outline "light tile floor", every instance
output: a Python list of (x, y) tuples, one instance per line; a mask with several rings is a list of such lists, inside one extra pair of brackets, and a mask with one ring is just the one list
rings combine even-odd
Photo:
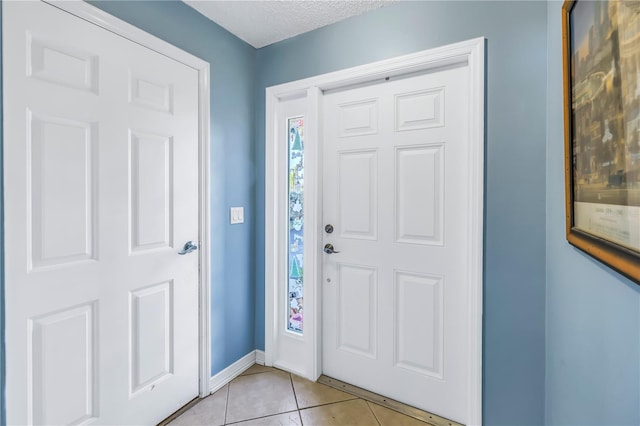
[(280, 370), (259, 365), (254, 365), (241, 375), (210, 396), (202, 400), (169, 424), (173, 426), (190, 426), (205, 425), (209, 426), (236, 425), (309, 425), (326, 426), (334, 425), (373, 426), (424, 426), (428, 424), (413, 418), (322, 384), (312, 382)]

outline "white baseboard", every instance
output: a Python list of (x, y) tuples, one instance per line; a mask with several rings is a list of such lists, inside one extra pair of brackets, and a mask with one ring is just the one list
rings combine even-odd
[[(228, 383), (256, 363), (256, 351), (254, 350), (247, 354), (223, 370), (211, 377), (210, 382), (210, 392), (213, 393)], [(264, 365), (264, 352), (262, 357)]]
[(256, 350), (256, 358), (255, 363), (261, 365), (265, 365), (265, 352), (261, 350)]

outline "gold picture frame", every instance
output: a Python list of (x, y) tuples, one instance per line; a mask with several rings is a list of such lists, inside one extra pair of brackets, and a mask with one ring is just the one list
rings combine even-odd
[(640, 284), (640, 2), (566, 0), (562, 9), (563, 62), (564, 86), (566, 235), (568, 242)]

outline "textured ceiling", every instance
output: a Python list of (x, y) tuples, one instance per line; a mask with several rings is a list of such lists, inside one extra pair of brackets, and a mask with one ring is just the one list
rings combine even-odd
[(388, 0), (289, 0), (285, 1), (277, 0), (248, 1), (244, 0), (225, 1), (217, 0), (184, 0), (184, 2), (241, 39), (258, 48), (304, 33), (383, 6)]

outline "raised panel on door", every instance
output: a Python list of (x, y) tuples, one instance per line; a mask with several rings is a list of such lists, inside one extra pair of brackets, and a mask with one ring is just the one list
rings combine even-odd
[(159, 81), (155, 78), (144, 77), (130, 70), (129, 75), (129, 102), (134, 105), (141, 107), (168, 113), (173, 114), (174, 108), (174, 85), (167, 82)]
[(136, 252), (172, 246), (173, 228), (173, 141), (173, 137), (145, 133), (130, 129), (130, 187), (131, 251)]
[(99, 68), (98, 56), (88, 51), (79, 50), (72, 45), (53, 42), (28, 33), (27, 38), (28, 45), (27, 64), (27, 76), (71, 88), (85, 90), (97, 94), (99, 83)]
[(337, 347), (341, 350), (351, 352), (371, 358), (377, 358), (378, 311), (377, 306), (378, 280), (376, 268), (360, 265), (338, 264), (337, 318), (338, 338)]
[(130, 384), (132, 397), (145, 389), (152, 391), (156, 383), (173, 373), (173, 332), (174, 328), (173, 313), (173, 280), (135, 290), (130, 293), (131, 342), (130, 369), (131, 375)]
[(444, 112), (444, 88), (436, 88), (432, 89), (399, 94), (395, 95), (395, 127), (396, 131), (405, 131), (434, 128), (444, 126), (445, 121)]
[(98, 378), (97, 367), (97, 340), (95, 319), (98, 302), (94, 302), (34, 318), (29, 321), (29, 327), (31, 338), (29, 356), (29, 375), (31, 379), (30, 423), (43, 425), (74, 424), (82, 424), (98, 416), (97, 404)]
[(29, 191), (31, 195), (27, 212), (30, 218), (31, 245), (31, 264), (33, 268), (65, 264), (71, 262), (90, 259), (95, 257), (95, 180), (95, 165), (96, 123), (85, 123), (69, 119), (42, 115), (28, 111), (29, 131), (27, 144), (30, 155), (28, 166), (30, 186)]
[(394, 324), (395, 366), (422, 374), (443, 379), (443, 352), (444, 323), (443, 314), (443, 277), (404, 271), (394, 271)]
[(436, 245), (443, 245), (444, 239), (444, 144), (404, 147), (395, 148), (395, 226), (396, 242), (405, 243)]
[(339, 195), (338, 220), (340, 237), (349, 238), (373, 240), (377, 239), (378, 196), (377, 173), (378, 160), (377, 150), (364, 150), (360, 151), (344, 151), (338, 153), (338, 189)]
[(346, 103), (337, 106), (338, 117), (338, 134), (342, 138), (375, 134), (378, 132), (378, 99)]

